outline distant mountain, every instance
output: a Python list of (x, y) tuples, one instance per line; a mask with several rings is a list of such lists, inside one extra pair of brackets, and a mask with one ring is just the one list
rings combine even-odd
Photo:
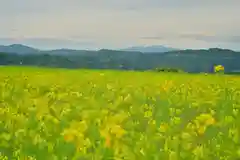
[(13, 44), (11, 45), (6, 46), (4, 45), (0, 45), (0, 52), (9, 53), (25, 54), (34, 54), (40, 52), (40, 50), (33, 48), (23, 45), (19, 44)]
[(42, 50), (34, 48), (20, 44), (13, 44), (11, 45), (0, 45), (0, 52), (4, 53), (8, 53), (23, 54), (38, 54), (42, 53), (40, 54), (60, 55), (75, 54), (83, 51), (81, 50), (66, 49), (62, 48), (64, 49), (47, 50)]
[(92, 48), (94, 49), (99, 44), (96, 44), (90, 40), (85, 40), (81, 39), (79, 40), (72, 38), (74, 39), (69, 38), (71, 39), (52, 38), (24, 38), (26, 37), (18, 38), (1, 38), (0, 36), (0, 45), (20, 44), (25, 44), (29, 46), (34, 46), (34, 48), (36, 48), (46, 50), (51, 50), (63, 48), (74, 49), (87, 49)]
[(170, 55), (173, 53), (197, 53), (216, 53), (219, 55), (221, 54), (226, 55), (240, 53), (228, 49), (214, 48), (195, 50), (188, 49), (184, 50), (180, 50), (168, 47), (160, 46), (139, 46), (131, 47), (127, 49), (113, 50), (108, 49), (92, 50), (86, 50), (66, 49), (66, 48), (50, 50), (42, 50), (34, 48), (20, 44), (14, 44), (10, 45), (0, 45), (0, 53), (11, 53), (23, 55), (26, 54), (34, 54), (32, 55), (40, 54), (47, 55), (59, 55), (59, 56), (63, 55), (67, 56), (68, 55), (89, 55), (99, 53), (109, 53), (114, 54), (112, 53), (119, 54), (129, 53), (134, 54), (141, 54), (145, 53), (149, 54), (164, 53)]
[(49, 67), (72, 68), (106, 69), (135, 70), (143, 71), (146, 70), (153, 70), (157, 68), (176, 68), (190, 73), (209, 72), (213, 72), (213, 66), (217, 64), (222, 64), (225, 68), (225, 73), (229, 73), (236, 72), (240, 70), (240, 52), (236, 52), (231, 50), (225, 49), (215, 48), (196, 50), (186, 49), (188, 50), (181, 50), (171, 51), (163, 53), (158, 52), (147, 53), (128, 51), (111, 50), (107, 49), (102, 49), (97, 51), (79, 50), (62, 49), (52, 50), (44, 51), (46, 50), (39, 50), (25, 46), (21, 45), (11, 45), (9, 46), (1, 46), (2, 50), (0, 50), (0, 65), (22, 65), (45, 66)]
[(154, 53), (160, 53), (172, 51), (179, 50), (174, 48), (168, 47), (167, 47), (160, 45), (153, 45), (151, 46), (135, 46), (123, 49), (119, 49), (122, 51), (131, 51), (140, 52), (147, 53), (145, 52)]

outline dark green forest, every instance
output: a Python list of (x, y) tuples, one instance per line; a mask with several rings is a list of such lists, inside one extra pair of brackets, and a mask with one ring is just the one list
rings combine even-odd
[(213, 66), (219, 64), (223, 65), (225, 68), (225, 73), (229, 73), (238, 72), (240, 69), (240, 52), (237, 52), (230, 50), (214, 48), (206, 50), (185, 50), (173, 51), (161, 53), (147, 53), (124, 51), (110, 50), (104, 49), (97, 51), (71, 50), (63, 50), (43, 51), (39, 51), (35, 53), (28, 53), (24, 54), (14, 53), (0, 53), (0, 65), (23, 65), (44, 66), (48, 67), (69, 68), (109, 69), (132, 70), (144, 71), (147, 70), (155, 70), (157, 67), (159, 71), (164, 71), (161, 69), (168, 68), (175, 68), (184, 71), (184, 72), (195, 73), (203, 72), (208, 73), (213, 73)]

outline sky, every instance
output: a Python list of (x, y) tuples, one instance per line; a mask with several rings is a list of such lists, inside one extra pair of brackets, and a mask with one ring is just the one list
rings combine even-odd
[(218, 47), (240, 50), (240, 8), (240, 0), (94, 0), (0, 0), (0, 44), (20, 43), (39, 48), (70, 48), (83, 49), (106, 48), (122, 48), (139, 45), (161, 45), (178, 48), (193, 48), (191, 49)]

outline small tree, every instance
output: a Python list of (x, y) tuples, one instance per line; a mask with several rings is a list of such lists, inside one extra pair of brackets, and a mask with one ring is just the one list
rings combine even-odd
[(176, 73), (185, 72), (181, 70), (182, 69), (172, 68), (155, 68), (154, 70), (157, 72), (167, 72)]
[(218, 65), (214, 66), (214, 72), (217, 73), (224, 73), (224, 69), (225, 69), (223, 65)]

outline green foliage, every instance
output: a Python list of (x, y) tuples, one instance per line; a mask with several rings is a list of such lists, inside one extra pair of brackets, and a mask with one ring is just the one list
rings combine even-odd
[(0, 53), (0, 65), (21, 65), (27, 66), (31, 65), (36, 66), (41, 66), (61, 68), (73, 68), (104, 69), (127, 70), (136, 70), (138, 71), (155, 70), (155, 68), (164, 68), (164, 71), (170, 69), (180, 69), (186, 72), (191, 73), (198, 73), (203, 72), (205, 73), (214, 72), (213, 64), (219, 64), (224, 65), (225, 69), (224, 73), (229, 73), (235, 70), (239, 70), (240, 53), (229, 50), (218, 49), (200, 50), (186, 50), (174, 51), (163, 53), (149, 53), (133, 52), (110, 50), (103, 49), (98, 51), (84, 51), (66, 50), (62, 50), (48, 51), (33, 51), (26, 53), (17, 54), (11, 53)]
[(240, 158), (240, 142), (239, 138), (240, 118), (240, 99), (239, 95), (240, 83), (238, 76), (214, 75), (198, 75), (145, 72), (122, 72), (118, 71), (49, 69), (18, 67), (0, 67), (0, 159), (24, 159), (28, 160), (35, 159), (39, 160), (84, 159), (124, 159), (133, 160), (166, 159), (172, 160), (199, 159), (222, 159), (231, 160)]

